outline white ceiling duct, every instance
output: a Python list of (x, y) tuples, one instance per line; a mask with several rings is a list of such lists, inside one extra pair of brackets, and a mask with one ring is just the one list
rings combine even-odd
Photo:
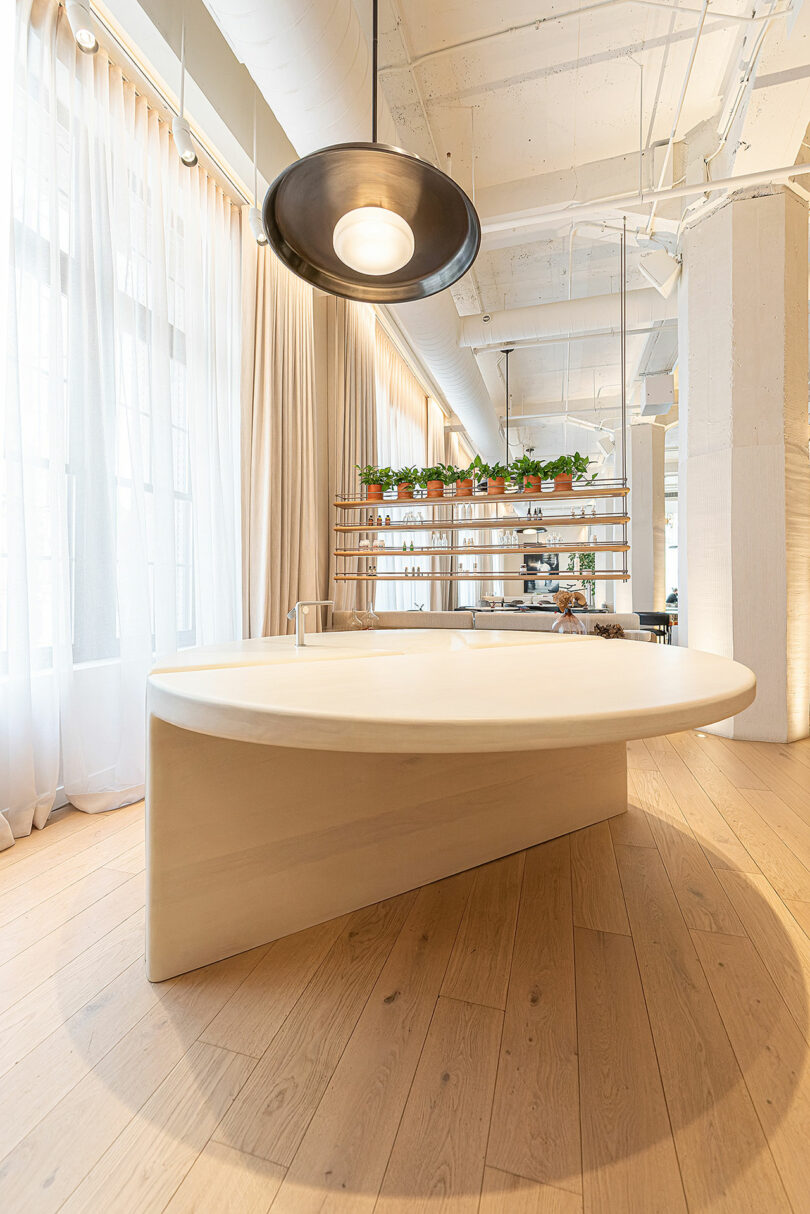
[[(620, 297), (619, 293), (575, 299), (462, 318), (461, 345), (480, 349), (499, 346), (513, 342), (529, 342), (552, 338), (564, 339), (584, 334), (618, 329), (620, 325)], [(664, 299), (652, 287), (627, 292), (627, 332), (634, 332), (662, 322), (677, 319), (677, 298)]]
[[(369, 140), (371, 131), (371, 66), (369, 50), (352, 0), (205, 0), (208, 8), (239, 59), (244, 63), (299, 155), (303, 156), (321, 147), (345, 141)], [(451, 297), (445, 291), (436, 297), (392, 308), (398, 322), (473, 441), (485, 457), (494, 458), (502, 447), (496, 415), (473, 353), (458, 346), (460, 321)], [(380, 101), (380, 140), (397, 143), (395, 129), (382, 97)]]

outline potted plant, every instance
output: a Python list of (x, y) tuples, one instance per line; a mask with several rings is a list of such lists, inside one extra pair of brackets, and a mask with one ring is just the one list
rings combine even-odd
[(578, 481), (587, 479), (592, 480), (596, 478), (594, 473), (589, 479), (586, 475), (590, 461), (589, 457), (576, 452), (572, 455), (562, 455), (557, 457), (545, 466), (544, 474), (546, 478), (553, 479), (555, 484), (555, 490), (568, 490), (572, 489), (574, 478)]
[(421, 473), (420, 482), (425, 485), (428, 498), (439, 498), (444, 496), (444, 486), (446, 482), (445, 478), (448, 470), (444, 464), (439, 463), (423, 469)]
[(407, 466), (397, 470), (394, 474), (394, 482), (397, 487), (397, 497), (400, 499), (413, 499), (413, 486), (420, 483), (420, 470), (414, 466)]
[(368, 464), (361, 467), (358, 463), (357, 468), (361, 485), (366, 487), (368, 500), (377, 501), (382, 500), (384, 491), (392, 487), (393, 481), (393, 473), (389, 467), (381, 468)]
[(510, 465), (510, 475), (512, 480), (523, 487), (523, 493), (535, 493), (540, 491), (545, 473), (544, 461), (533, 459), (529, 454), (525, 454)]
[(475, 483), (482, 475), (482, 471), (484, 466), (479, 455), (476, 455), (472, 462), (465, 468), (458, 471), (457, 490), (457, 496), (462, 497), (471, 496), (473, 492)]
[(502, 495), (505, 491), (505, 480), (509, 473), (509, 466), (497, 462), (492, 464), (482, 466), (482, 471), (487, 479), (487, 493), (490, 495)]

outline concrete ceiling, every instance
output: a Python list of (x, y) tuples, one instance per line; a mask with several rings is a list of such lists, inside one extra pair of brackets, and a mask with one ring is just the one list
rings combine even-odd
[[(806, 16), (774, 20), (763, 34), (763, 23), (738, 20), (775, 7), (743, 0), (712, 0), (695, 50), (702, 0), (681, 0), (682, 12), (644, 3), (618, 3), (565, 17), (579, 6), (573, 1), (501, 0), (380, 0), (382, 88), (402, 145), (446, 167), (473, 194), (484, 223), (572, 202), (622, 194), (694, 178), (720, 143), (721, 124), (732, 105), (751, 54), (768, 63), (771, 80), (759, 86), (755, 70), (742, 97), (734, 136), (722, 145), (711, 176), (732, 175), (738, 150), (745, 159), (744, 171), (794, 163), (810, 112), (810, 67), (805, 32)], [(475, 267), (452, 292), (461, 316), (618, 292), (620, 283), (617, 219), (608, 213), (571, 228), (570, 222), (485, 236)], [(561, 437), (547, 417), (556, 413), (609, 424), (617, 420), (620, 388), (619, 338), (603, 336), (515, 350), (510, 370), (512, 416), (533, 418), (518, 428), (519, 440), (540, 447)], [(669, 323), (656, 332), (628, 339), (627, 360), (631, 413), (638, 410), (640, 375), (671, 370), (677, 361), (677, 328)], [(658, 208), (654, 231), (658, 240), (677, 252), (678, 227), (686, 202)], [(503, 355), (476, 354), (500, 417), (504, 411)], [(653, 246), (631, 235), (628, 247), (628, 289), (645, 285), (638, 268), (639, 254)], [(693, 50), (694, 61), (677, 126), (672, 162), (665, 169), (664, 158)], [(799, 110), (776, 131), (779, 88)], [(630, 233), (647, 222), (649, 206), (629, 218)], [(370, 4), (355, 0), (361, 23), (368, 29)]]

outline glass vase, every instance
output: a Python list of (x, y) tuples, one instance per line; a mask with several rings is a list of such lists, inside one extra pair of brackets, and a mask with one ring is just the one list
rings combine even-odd
[(587, 632), (584, 623), (572, 612), (569, 607), (562, 613), (557, 615), (551, 627), (551, 631), (560, 634), (583, 635)]

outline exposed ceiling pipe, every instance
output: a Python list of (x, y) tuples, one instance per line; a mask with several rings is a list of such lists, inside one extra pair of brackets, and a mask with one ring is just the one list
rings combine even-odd
[[(617, 328), (620, 318), (620, 294), (605, 294), (468, 317), (461, 319), (461, 344), (478, 349), (488, 348), (513, 342), (557, 339), (562, 342), (580, 336)], [(663, 299), (655, 289), (645, 288), (627, 292), (627, 332), (642, 329), (677, 318), (677, 298)]]
[[(300, 156), (329, 144), (369, 138), (371, 127), (371, 66), (369, 49), (351, 0), (228, 0), (205, 0), (220, 29), (250, 73)], [(502, 449), (496, 413), (472, 351), (458, 346), (459, 316), (448, 292), (424, 300), (392, 307), (392, 314), (482, 455), (493, 460)], [(396, 143), (394, 124), (383, 102), (380, 106), (380, 139)]]
[(567, 222), (578, 222), (582, 215), (629, 214), (640, 207), (654, 202), (659, 203), (721, 191), (725, 192), (763, 184), (779, 184), (810, 172), (810, 164), (804, 163), (700, 183), (687, 184), (662, 190), (652, 190), (596, 199), (581, 203), (573, 201), (566, 206), (543, 210), (533, 210), (501, 220), (482, 221), (482, 232), (485, 237), (493, 233), (535, 228)]
[[(672, 125), (660, 174), (657, 188), (660, 190), (663, 186), (672, 156), (678, 128), (700, 40), (708, 10), (709, 0), (704, 0), (700, 18), (695, 33)], [(645, 232), (650, 235), (653, 231), (656, 210), (659, 202), (655, 200), (652, 205)]]

